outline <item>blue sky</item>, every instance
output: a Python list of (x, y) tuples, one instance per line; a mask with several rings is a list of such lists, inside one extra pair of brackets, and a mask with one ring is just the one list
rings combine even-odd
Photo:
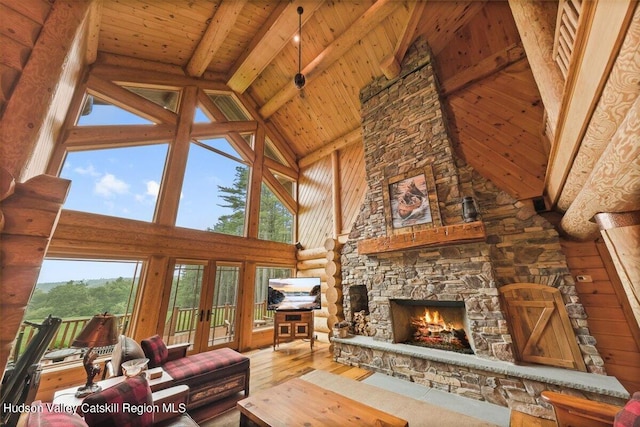
[[(72, 152), (68, 154), (60, 176), (72, 180), (71, 188), (63, 208), (152, 222), (169, 145), (165, 143), (125, 148)], [(232, 186), (235, 175), (235, 167), (240, 164), (192, 144), (188, 160), (187, 172), (181, 194), (177, 225), (202, 230), (215, 225), (219, 216), (231, 213), (229, 209), (218, 207), (218, 186)], [(56, 282), (60, 281), (118, 277), (131, 268), (126, 264), (123, 269), (111, 263), (51, 262), (45, 261), (38, 282)], [(149, 124), (150, 122), (113, 106), (94, 105), (91, 115), (81, 117), (79, 125), (132, 124)], [(234, 151), (225, 140), (205, 141), (210, 145), (222, 148), (224, 152)], [(195, 122), (209, 121), (201, 111), (197, 110)]]

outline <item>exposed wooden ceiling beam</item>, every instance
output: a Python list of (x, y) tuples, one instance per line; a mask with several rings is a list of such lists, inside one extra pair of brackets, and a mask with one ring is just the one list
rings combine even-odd
[(171, 111), (164, 108), (138, 95), (111, 82), (92, 75), (88, 81), (87, 87), (89, 92), (108, 102), (147, 119), (155, 123), (175, 124), (177, 121), (177, 115)]
[(578, 33), (565, 88), (545, 181), (545, 189), (551, 205), (555, 207), (561, 194), (576, 156), (608, 77), (628, 27), (636, 2), (632, 0), (625, 0), (605, 4), (588, 2), (583, 4), (581, 15), (581, 29)]
[(441, 92), (443, 96), (449, 96), (454, 92), (464, 88), (473, 83), (481, 80), (505, 68), (512, 64), (525, 58), (525, 53), (522, 46), (514, 44), (488, 57), (476, 64), (458, 73), (443, 81), (441, 85)]
[(564, 78), (553, 57), (554, 31), (555, 22), (557, 14), (557, 6), (556, 2), (509, 0), (509, 5), (518, 30), (530, 65), (544, 104), (547, 116), (547, 121), (551, 132), (550, 139), (555, 134), (561, 103), (562, 93), (564, 86)]
[(247, 0), (223, 0), (219, 5), (207, 28), (186, 67), (187, 74), (191, 76), (197, 77), (202, 75), (218, 50), (221, 46), (234, 26), (239, 15)]
[(120, 127), (112, 126), (83, 126), (75, 127), (69, 130), (63, 143), (66, 149), (70, 151), (117, 147), (135, 146), (145, 142), (149, 144), (170, 141), (175, 137), (175, 124), (163, 124), (157, 125), (129, 125)]
[(92, 0), (89, 12), (87, 42), (85, 57), (86, 63), (89, 65), (94, 63), (97, 57), (99, 36), (102, 17), (103, 0)]
[[(367, 34), (377, 26), (395, 10), (402, 3), (392, 0), (378, 0), (343, 33), (337, 38), (301, 71), (305, 75), (307, 85), (313, 82), (314, 79), (338, 60)], [(269, 117), (276, 112), (279, 108), (296, 95), (300, 91), (294, 86), (292, 78), (290, 83), (285, 86), (262, 106), (259, 111), (263, 118)]]
[(419, 23), (426, 5), (425, 1), (417, 1), (409, 4), (409, 18), (403, 32), (400, 36), (397, 42), (393, 53), (386, 57), (381, 61), (380, 66), (386, 78), (390, 80), (397, 77), (400, 73), (401, 67), (400, 65), (408, 49), (413, 42), (418, 24)]
[(243, 93), (273, 60), (289, 43), (298, 30), (298, 15), (296, 10), (299, 5), (305, 9), (301, 19), (303, 25), (312, 17), (314, 12), (323, 4), (325, 0), (306, 0), (292, 3), (283, 2), (279, 3), (276, 8), (260, 31), (254, 37), (249, 47), (239, 59), (231, 70), (226, 84), (237, 93)]

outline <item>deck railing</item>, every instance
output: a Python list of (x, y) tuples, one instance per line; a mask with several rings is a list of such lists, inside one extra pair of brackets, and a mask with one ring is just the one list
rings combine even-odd
[[(83, 318), (63, 319), (59, 328), (56, 334), (47, 348), (47, 352), (68, 348), (70, 348), (73, 341), (91, 318), (92, 317), (81, 317)], [(28, 343), (38, 330), (38, 329), (24, 322), (20, 327), (10, 362), (16, 361), (25, 349)], [(130, 314), (124, 315), (117, 315), (120, 333), (125, 333), (130, 319)], [(108, 354), (112, 351), (113, 346), (103, 347), (94, 349), (99, 355)]]
[[(83, 318), (64, 319), (54, 338), (47, 349), (47, 353), (57, 350), (70, 348), (73, 341), (92, 317), (81, 317)], [(194, 330), (199, 313), (199, 308), (175, 308), (167, 322), (168, 331), (170, 336), (177, 334)], [(236, 306), (226, 304), (212, 307), (213, 314), (210, 321), (212, 328), (233, 324), (236, 316)], [(33, 326), (23, 323), (18, 334), (10, 362), (17, 360), (37, 331)], [(254, 303), (254, 319), (261, 320), (268, 319), (273, 315), (268, 311), (266, 301)], [(126, 334), (131, 315), (116, 315), (119, 322), (120, 333)], [(114, 346), (108, 346), (94, 349), (99, 355), (110, 354)]]

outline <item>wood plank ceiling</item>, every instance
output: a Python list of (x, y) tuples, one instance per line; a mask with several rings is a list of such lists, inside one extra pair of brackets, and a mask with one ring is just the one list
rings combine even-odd
[[(426, 37), (433, 51), (435, 66), (450, 121), (451, 133), (460, 154), (479, 172), (519, 200), (542, 195), (547, 156), (542, 139), (543, 108), (507, 3), (438, 1), (424, 2), (384, 0), (340, 1), (300, 0), (296, 2), (222, 0), (210, 1), (176, 0), (104, 0), (100, 13), (96, 63), (135, 63), (140, 60), (163, 64), (161, 69), (174, 69), (186, 75), (223, 81), (230, 87), (252, 99), (261, 115), (279, 131), (299, 159), (312, 157), (338, 141), (360, 139), (360, 90), (374, 79), (395, 74), (408, 46), (419, 36)], [(292, 40), (298, 29), (298, 5), (304, 6), (302, 37), (302, 66), (307, 82), (303, 90), (295, 89), (292, 78), (298, 71), (298, 46)]]

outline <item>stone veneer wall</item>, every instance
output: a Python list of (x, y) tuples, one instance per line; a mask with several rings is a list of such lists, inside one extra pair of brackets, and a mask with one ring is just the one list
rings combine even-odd
[[(392, 341), (388, 298), (402, 298), (464, 301), (470, 321), (471, 336), (477, 356), (513, 362), (512, 344), (498, 296), (498, 286), (518, 282), (532, 282), (557, 287), (561, 292), (589, 372), (604, 373), (603, 362), (594, 346), (595, 340), (588, 332), (585, 313), (578, 299), (573, 281), (559, 243), (559, 237), (553, 226), (535, 212), (530, 205), (518, 202), (482, 177), (455, 155), (448, 134), (439, 99), (428, 46), (424, 40), (418, 40), (409, 51), (400, 77), (392, 82), (382, 77), (361, 92), (363, 134), (368, 188), (367, 196), (342, 252), (344, 311), (350, 317), (348, 290), (349, 285), (366, 285), (368, 290), (370, 321), (368, 329), (375, 340)], [(463, 196), (474, 196), (488, 235), (487, 242), (400, 252), (376, 256), (357, 255), (357, 242), (361, 239), (386, 236), (386, 229), (382, 188), (386, 178), (431, 165), (433, 172), (443, 226), (463, 222), (460, 203)], [(338, 345), (336, 351), (339, 359), (340, 349)]]

